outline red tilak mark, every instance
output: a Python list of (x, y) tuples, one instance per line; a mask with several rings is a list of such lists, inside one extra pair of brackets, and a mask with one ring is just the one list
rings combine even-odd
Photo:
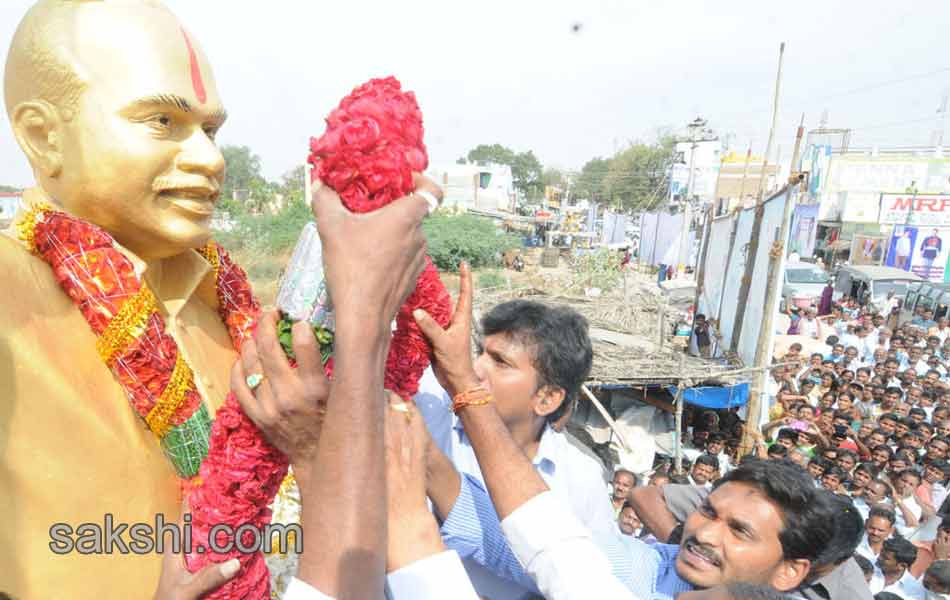
[(192, 82), (195, 93), (199, 102), (203, 104), (207, 101), (207, 96), (196, 54), (188, 36), (183, 27), (181, 30), (188, 50), (190, 63), (190, 69)]

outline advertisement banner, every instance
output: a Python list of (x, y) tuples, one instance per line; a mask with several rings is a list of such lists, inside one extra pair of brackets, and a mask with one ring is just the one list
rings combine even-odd
[(896, 225), (889, 242), (885, 265), (912, 272), (925, 279), (938, 282), (950, 280), (950, 273), (947, 268), (949, 252), (947, 241), (950, 241), (950, 228), (917, 227), (902, 225)]
[(897, 194), (883, 193), (880, 199), (880, 222), (886, 224), (921, 226), (950, 227), (950, 195), (942, 194)]
[(864, 235), (856, 234), (853, 239), (850, 254), (850, 264), (855, 265), (881, 265), (883, 261), (888, 240), (886, 237)]
[(789, 252), (797, 252), (801, 258), (810, 258), (814, 251), (818, 220), (819, 205), (814, 204), (810, 205), (800, 205), (796, 207), (792, 217), (789, 245)]

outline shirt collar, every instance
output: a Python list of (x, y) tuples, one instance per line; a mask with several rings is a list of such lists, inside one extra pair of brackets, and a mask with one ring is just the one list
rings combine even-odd
[[(542, 432), (541, 437), (537, 451), (532, 460), (532, 464), (549, 475), (553, 475), (560, 458), (560, 451), (556, 432), (546, 423)], [(464, 430), (461, 420), (457, 416), (453, 415), (453, 429), (458, 437), (459, 442), (471, 447), (471, 444)]]
[[(186, 303), (195, 295), (208, 306), (216, 307), (218, 302), (216, 292), (215, 270), (209, 262), (195, 250), (189, 249), (179, 255), (151, 263), (147, 263), (131, 251), (116, 242), (116, 246), (131, 261), (138, 276), (148, 282), (156, 298), (159, 309), (164, 317), (175, 318)], [(23, 192), (23, 205), (27, 208), (43, 203), (49, 204), (58, 210), (63, 210), (61, 206), (47, 195), (41, 188), (35, 187)], [(2, 233), (16, 238), (15, 225), (25, 211), (21, 209), (16, 215), (10, 227)]]

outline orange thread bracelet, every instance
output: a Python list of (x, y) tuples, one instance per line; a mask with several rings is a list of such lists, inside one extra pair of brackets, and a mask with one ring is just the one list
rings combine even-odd
[(480, 385), (478, 385), (454, 396), (452, 408), (453, 412), (457, 414), (461, 410), (469, 406), (477, 406), (486, 405), (494, 401), (492, 395)]

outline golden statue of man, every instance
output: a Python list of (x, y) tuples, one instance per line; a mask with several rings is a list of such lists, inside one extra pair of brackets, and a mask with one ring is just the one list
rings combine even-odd
[[(28, 208), (44, 203), (100, 227), (113, 236), (153, 292), (167, 329), (193, 370), (196, 388), (212, 412), (227, 394), (229, 370), (236, 357), (227, 331), (217, 313), (212, 266), (195, 250), (209, 240), (209, 224), (224, 173), (224, 160), (213, 139), (226, 118), (210, 67), (201, 47), (167, 8), (153, 0), (41, 0), (30, 9), (16, 31), (7, 58), (4, 84), (5, 104), (16, 139), (32, 166), (37, 186), (23, 194)], [(108, 514), (115, 524), (155, 523), (157, 513), (173, 524), (180, 513), (180, 480), (156, 439), (132, 409), (122, 388), (96, 351), (96, 338), (77, 306), (64, 294), (49, 265), (9, 232), (0, 241), (0, 410), (0, 588), (15, 598), (150, 598), (158, 580), (161, 560), (157, 554), (124, 554), (105, 540), (65, 554), (54, 553), (50, 528), (65, 523), (74, 533), (84, 523), (103, 525)]]

